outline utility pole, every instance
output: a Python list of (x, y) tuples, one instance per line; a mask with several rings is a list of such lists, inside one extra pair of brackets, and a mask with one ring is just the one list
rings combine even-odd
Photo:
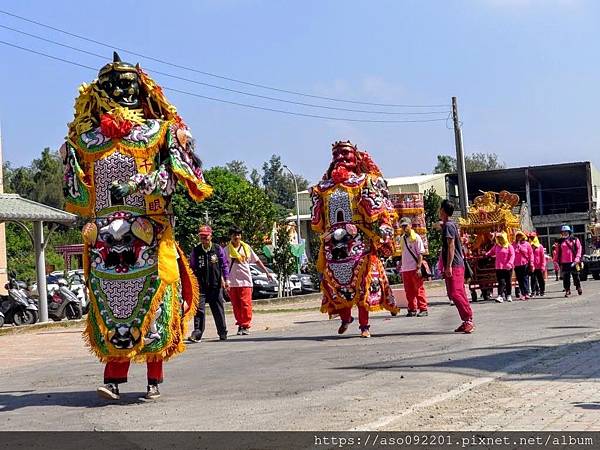
[[(300, 221), (299, 198), (299, 194), (297, 180), (295, 175), (287, 165), (283, 165), (284, 168), (288, 170), (292, 177), (294, 181), (296, 198), (296, 215), (297, 237), (297, 243), (300, 247), (301, 241)], [(299, 275), (301, 272), (300, 261), (300, 257), (298, 257), (297, 272)]]
[(457, 98), (452, 96), (452, 112), (454, 127), (455, 137), (456, 157), (460, 205), (461, 211), (461, 215), (463, 218), (467, 218), (468, 208), (468, 191), (466, 175), (465, 161), (463, 149), (462, 134), (458, 113)]

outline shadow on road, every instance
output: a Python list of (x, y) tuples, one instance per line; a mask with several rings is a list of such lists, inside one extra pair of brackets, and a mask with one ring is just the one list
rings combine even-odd
[(569, 374), (564, 366), (552, 362), (557, 358), (578, 354), (594, 346), (600, 345), (600, 339), (578, 343), (570, 343), (551, 346), (534, 345), (487, 347), (479, 350), (485, 350), (485, 354), (470, 357), (458, 358), (446, 358), (428, 363), (423, 361), (434, 358), (425, 357), (419, 362), (413, 360), (399, 359), (377, 363), (338, 367), (335, 369), (342, 370), (404, 371), (417, 370), (431, 372), (446, 372), (450, 370), (454, 373), (459, 372), (472, 376), (474, 372), (482, 371), (491, 373), (501, 371), (513, 364), (542, 356), (548, 353), (548, 358), (534, 361), (530, 364), (518, 369), (515, 374), (504, 379), (518, 381), (521, 375), (535, 375), (535, 380), (586, 380), (600, 378), (597, 368), (593, 371), (593, 375), (583, 375), (580, 370), (575, 370), (576, 374)]
[(114, 404), (127, 405), (146, 403), (143, 397), (144, 393), (129, 393), (121, 394), (121, 399), (116, 402), (112, 402), (99, 398), (95, 391), (53, 392), (25, 391), (17, 391), (0, 392), (0, 418), (2, 413), (28, 407), (42, 407), (46, 406), (51, 407), (57, 406), (74, 407), (94, 408), (110, 406)]
[(600, 402), (584, 402), (586, 403), (579, 402), (575, 402), (572, 404), (576, 407), (589, 410), (600, 410)]
[[(267, 342), (290, 341), (329, 341), (353, 339), (361, 339), (359, 335), (348, 331), (348, 334), (340, 335), (334, 334), (322, 336), (248, 336), (237, 339), (239, 338), (228, 339), (228, 342)], [(386, 333), (373, 333), (370, 339), (372, 339), (400, 336), (422, 336), (445, 335), (453, 334), (451, 332), (415, 331), (410, 332)]]

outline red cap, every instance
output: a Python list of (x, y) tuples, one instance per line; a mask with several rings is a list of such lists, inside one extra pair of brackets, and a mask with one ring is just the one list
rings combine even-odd
[(204, 225), (199, 228), (199, 235), (203, 235), (205, 236), (212, 235), (212, 229), (211, 227), (207, 225)]

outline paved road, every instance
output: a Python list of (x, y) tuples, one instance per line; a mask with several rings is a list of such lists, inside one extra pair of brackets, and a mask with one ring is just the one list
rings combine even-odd
[[(386, 312), (372, 316), (372, 339), (358, 339), (356, 329), (343, 336), (336, 336), (337, 321), (329, 321), (315, 310), (282, 311), (256, 315), (257, 326), (251, 336), (232, 338), (225, 342), (210, 340), (189, 347), (185, 354), (169, 362), (166, 367), (166, 382), (160, 387), (164, 397), (153, 403), (141, 400), (145, 387), (145, 366), (133, 367), (128, 385), (122, 385), (120, 404), (110, 404), (96, 397), (95, 388), (101, 381), (101, 366), (81, 348), (79, 330), (40, 331), (20, 336), (0, 336), (0, 358), (7, 363), (0, 368), (3, 384), (0, 391), (0, 430), (30, 429), (37, 430), (288, 430), (400, 429), (422, 426), (422, 411), (427, 411), (426, 419), (439, 428), (439, 418), (429, 411), (450, 404), (505, 376), (516, 373), (538, 381), (563, 379), (572, 383), (596, 379), (600, 367), (566, 376), (561, 358), (573, 355), (583, 347), (595, 350), (600, 332), (598, 322), (600, 281), (587, 281), (584, 296), (564, 300), (558, 283), (550, 283), (547, 298), (500, 304), (489, 302), (474, 304), (476, 331), (472, 336), (451, 332), (459, 323), (457, 312), (439, 297), (428, 318), (390, 317)], [(574, 409), (572, 396), (555, 406), (569, 411)], [(595, 358), (587, 357), (586, 365), (599, 364)]]

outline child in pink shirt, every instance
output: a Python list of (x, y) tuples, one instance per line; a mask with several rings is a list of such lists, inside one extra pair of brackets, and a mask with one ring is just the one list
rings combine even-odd
[(512, 285), (512, 274), (514, 263), (515, 254), (514, 249), (508, 242), (507, 234), (503, 232), (501, 233), (496, 233), (495, 239), (496, 241), (495, 245), (486, 253), (486, 256), (495, 258), (495, 264), (498, 287), (498, 297), (496, 298), (496, 302), (501, 303), (505, 300), (512, 303), (511, 291)]

